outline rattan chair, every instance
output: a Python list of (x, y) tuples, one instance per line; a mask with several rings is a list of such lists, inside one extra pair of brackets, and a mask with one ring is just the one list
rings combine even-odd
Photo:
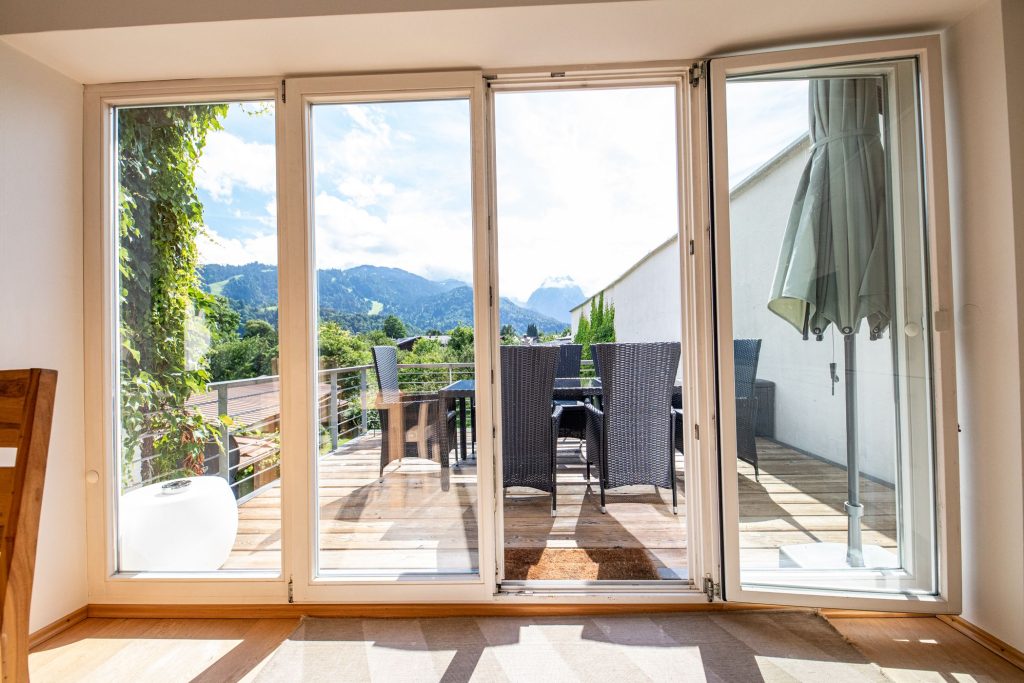
[[(436, 393), (405, 393), (400, 390), (398, 378), (397, 349), (392, 346), (373, 346), (372, 352), (379, 393), (377, 404), (380, 416), (382, 436), (381, 443), (380, 478), (391, 460), (403, 457), (425, 457), (431, 459), (437, 457), (442, 467), (449, 467), (449, 452), (455, 443), (456, 413), (453, 400), (441, 400)], [(393, 418), (402, 420), (402, 453), (392, 454), (389, 436)]]
[(678, 505), (673, 444), (674, 422), (672, 412), (672, 394), (680, 356), (680, 344), (672, 342), (595, 344), (590, 348), (601, 369), (602, 395), (602, 409), (587, 403), (587, 435), (588, 469), (592, 450), (596, 450), (599, 475), (602, 512), (606, 512), (606, 489), (630, 485), (648, 484), (672, 490), (672, 512), (678, 514)]
[[(583, 401), (565, 400), (556, 400), (555, 404), (561, 406), (563, 410), (559, 430), (559, 438), (574, 438), (582, 440), (585, 438), (586, 424), (584, 405)], [(582, 357), (582, 344), (565, 344), (557, 347), (559, 351), (558, 366), (556, 372), (556, 378), (576, 379), (580, 377)]]
[(755, 480), (759, 482), (759, 467), (755, 436), (755, 428), (757, 420), (757, 404), (755, 390), (755, 383), (762, 339), (735, 339), (734, 344), (734, 362), (736, 409), (736, 438), (738, 458), (752, 465), (755, 470)]
[(557, 438), (562, 408), (552, 401), (559, 351), (556, 347), (534, 346), (502, 346), (500, 350), (501, 372), (501, 405), (503, 488), (520, 485), (551, 493), (551, 512), (553, 516), (557, 508), (557, 482), (556, 478)]
[[(736, 399), (737, 445), (738, 457), (754, 466), (755, 470), (755, 480), (759, 481), (759, 470), (756, 446), (755, 431), (758, 415), (758, 407), (755, 391), (755, 384), (761, 339), (740, 339), (734, 341), (734, 356)], [(683, 412), (679, 401), (674, 398), (673, 402), (675, 422), (674, 446), (680, 453), (684, 452)]]

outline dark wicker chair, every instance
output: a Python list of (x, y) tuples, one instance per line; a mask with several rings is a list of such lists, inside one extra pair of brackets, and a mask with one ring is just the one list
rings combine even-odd
[(755, 383), (762, 339), (734, 339), (734, 362), (736, 409), (736, 437), (738, 458), (752, 465), (755, 470), (755, 480), (759, 482), (759, 469), (755, 435), (755, 428), (757, 420), (757, 406), (755, 390)]
[[(449, 452), (455, 443), (456, 413), (453, 400), (441, 401), (436, 393), (405, 393), (400, 390), (398, 378), (397, 349), (392, 346), (373, 346), (372, 352), (379, 393), (378, 406), (402, 405), (403, 434), (407, 435), (411, 431), (418, 436), (413, 440), (403, 439), (404, 451), (399, 457), (426, 457), (433, 460), (436, 454), (442, 467), (449, 467)], [(391, 459), (388, 431), (395, 410), (381, 407), (379, 411), (382, 431), (381, 445), (380, 476)], [(422, 452), (421, 441), (426, 447), (426, 452)]]
[[(584, 440), (586, 431), (586, 419), (583, 401), (563, 400), (558, 400), (554, 402), (563, 408), (559, 431), (559, 436)], [(580, 374), (582, 358), (582, 344), (565, 344), (558, 346), (559, 352), (558, 366), (556, 372), (556, 378), (579, 378)]]
[(502, 346), (500, 350), (503, 487), (524, 486), (550, 492), (552, 516), (557, 508), (557, 483), (556, 478), (557, 438), (562, 408), (552, 402), (558, 355), (557, 347), (531, 346)]
[[(754, 390), (761, 342), (759, 338), (734, 340), (734, 361), (735, 373), (737, 429), (737, 449), (739, 458), (753, 465), (755, 469), (755, 480), (759, 481), (759, 472), (755, 436), (755, 428), (758, 416), (758, 407)], [(673, 403), (675, 422), (675, 447), (680, 453), (684, 452), (684, 425), (681, 401), (673, 396)]]
[(678, 514), (678, 505), (673, 444), (672, 394), (680, 356), (680, 343), (659, 342), (653, 343), (592, 344), (591, 350), (601, 369), (603, 409), (587, 403), (587, 434), (588, 472), (593, 450), (597, 453), (602, 512), (606, 511), (606, 489), (630, 485), (647, 484), (672, 490), (672, 512)]

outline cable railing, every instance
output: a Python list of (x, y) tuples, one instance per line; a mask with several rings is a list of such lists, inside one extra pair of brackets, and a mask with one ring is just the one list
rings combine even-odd
[[(280, 479), (280, 377), (275, 375), (208, 383), (206, 393), (192, 396), (186, 404), (188, 409), (201, 413), (208, 422), (219, 426), (216, 438), (206, 444), (203, 466), (205, 476), (220, 476), (225, 479), (240, 505)], [(372, 364), (319, 370), (315, 394), (319, 428), (318, 442), (320, 455), (325, 455), (381, 429), (379, 413), (374, 407), (377, 383)], [(399, 364), (399, 384), (403, 391), (409, 393), (432, 393), (458, 380), (474, 378), (474, 363), (419, 363), (415, 364)], [(145, 464), (163, 456), (156, 454), (144, 457), (140, 454), (126, 464), (125, 491), (195, 473), (183, 466), (157, 472)]]

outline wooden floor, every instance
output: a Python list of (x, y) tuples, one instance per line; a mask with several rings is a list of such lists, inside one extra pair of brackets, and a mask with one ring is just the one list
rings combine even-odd
[[(143, 681), (150, 683), (189, 681), (217, 683), (254, 680), (269, 657), (298, 625), (298, 619), (94, 619), (83, 621), (35, 648), (30, 656), (31, 679), (36, 683), (80, 681)], [(1024, 681), (1024, 672), (937, 619), (929, 618), (834, 618), (829, 621), (872, 662), (878, 665), (889, 679), (896, 681)]]
[[(476, 572), (478, 567), (476, 466), (473, 458), (457, 468), (443, 469), (433, 461), (409, 458), (390, 465), (382, 482), (378, 481), (379, 439), (370, 435), (320, 459), (320, 559), (322, 570), (354, 574), (444, 572)], [(607, 514), (601, 514), (596, 479), (587, 484), (579, 441), (563, 440), (559, 446), (557, 516), (550, 515), (550, 496), (531, 489), (511, 488), (505, 494), (505, 539), (507, 548), (644, 548), (662, 579), (687, 579), (687, 540), (684, 495), (683, 456), (677, 457), (678, 515), (672, 513), (671, 491), (649, 487), (625, 487), (608, 492)], [(799, 453), (768, 440), (759, 439), (760, 475), (755, 481), (753, 466), (739, 462), (740, 541), (743, 569), (779, 567), (779, 547), (789, 544), (846, 540), (846, 472), (842, 468)], [(226, 568), (276, 568), (280, 562), (280, 488), (275, 484), (239, 507), (239, 534)], [(895, 549), (895, 495), (893, 489), (865, 478), (862, 482), (864, 541)]]

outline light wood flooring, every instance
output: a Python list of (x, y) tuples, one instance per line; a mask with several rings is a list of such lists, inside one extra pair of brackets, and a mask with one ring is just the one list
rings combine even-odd
[[(188, 681), (218, 683), (255, 680), (267, 660), (298, 624), (298, 618), (264, 619), (104, 619), (89, 618), (35, 648), (29, 658), (34, 683), (82, 681), (145, 681), (149, 683)], [(889, 679), (896, 681), (961, 681), (1024, 681), (1024, 672), (934, 617), (920, 618), (832, 618), (828, 620), (869, 660), (878, 665)], [(810, 680), (823, 680), (827, 673), (827, 661), (816, 675), (812, 662), (804, 663)], [(436, 655), (451, 656), (451, 644)], [(692, 680), (701, 680), (697, 670)], [(630, 646), (644, 646), (641, 641)]]
[[(443, 469), (433, 461), (410, 458), (389, 465), (382, 482), (378, 482), (379, 438), (370, 435), (320, 459), (320, 566), (327, 571), (355, 574), (393, 573), (474, 572), (478, 567), (476, 466), (472, 458), (457, 468)], [(505, 492), (505, 547), (644, 548), (662, 579), (687, 579), (687, 540), (684, 495), (683, 456), (677, 457), (678, 515), (672, 513), (670, 490), (628, 486), (608, 493), (607, 515), (600, 512), (597, 480), (587, 483), (578, 441), (562, 440), (559, 448), (557, 516), (550, 515), (550, 495), (514, 487)], [(846, 540), (846, 470), (766, 440), (759, 439), (760, 477), (755, 482), (753, 466), (739, 462), (740, 545), (744, 569), (778, 567), (780, 547), (787, 544)], [(275, 484), (239, 507), (239, 534), (226, 568), (276, 568), (280, 562), (280, 487)], [(862, 496), (867, 509), (863, 521), (865, 542), (896, 548), (895, 496), (892, 489), (866, 478), (862, 480)]]

